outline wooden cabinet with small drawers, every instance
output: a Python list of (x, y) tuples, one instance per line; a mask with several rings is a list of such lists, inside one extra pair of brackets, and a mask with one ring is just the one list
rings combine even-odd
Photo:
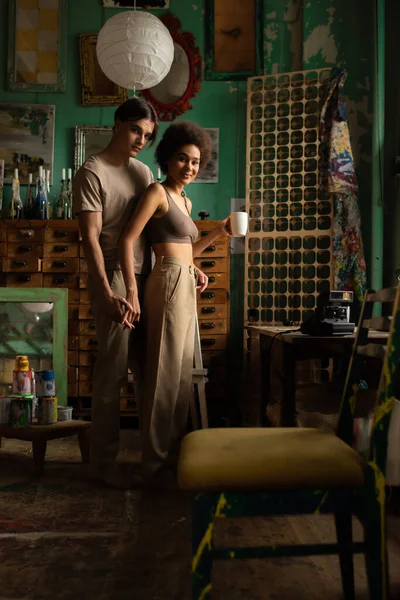
[[(204, 368), (208, 369), (206, 392), (209, 407), (212, 408), (214, 400), (225, 400), (228, 395), (227, 353), (230, 324), (230, 306), (229, 302), (230, 282), (230, 253), (229, 238), (220, 238), (208, 246), (205, 250), (194, 262), (209, 278), (209, 284), (206, 290), (198, 295), (198, 305), (197, 310), (199, 322), (199, 328)], [(218, 225), (216, 221), (201, 220), (196, 222), (200, 236), (204, 236)]]
[[(50, 220), (46, 221), (0, 221), (0, 257), (2, 265), (2, 285), (9, 287), (59, 287), (68, 289), (68, 388), (69, 402), (81, 413), (90, 411), (90, 398), (92, 391), (92, 376), (98, 350), (95, 324), (91, 310), (88, 289), (88, 269), (84, 254), (77, 221)], [(198, 316), (204, 366), (209, 369), (206, 391), (209, 399), (227, 395), (227, 380), (226, 361), (229, 327), (229, 289), (230, 277), (229, 238), (220, 238), (209, 246), (194, 263), (209, 276), (209, 286), (202, 294), (198, 293)], [(136, 410), (131, 380), (121, 392), (121, 412), (131, 414)], [(216, 221), (196, 221), (201, 236), (216, 226)]]

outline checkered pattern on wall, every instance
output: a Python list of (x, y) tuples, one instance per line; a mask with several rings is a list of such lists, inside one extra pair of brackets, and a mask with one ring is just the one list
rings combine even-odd
[(58, 59), (59, 47), (59, 0), (17, 0), (16, 37), (16, 83), (22, 83), (57, 84)]

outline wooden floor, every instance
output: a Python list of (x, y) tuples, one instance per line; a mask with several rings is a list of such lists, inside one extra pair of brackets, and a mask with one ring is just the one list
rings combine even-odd
[[(123, 492), (103, 487), (91, 479), (88, 469), (79, 463), (79, 450), (74, 439), (49, 442), (46, 476), (40, 482), (31, 476), (32, 460), (28, 443), (9, 440), (0, 452), (0, 599), (70, 600), (190, 600), (190, 497), (178, 492)], [(342, 598), (338, 562), (335, 557), (325, 557), (318, 559), (307, 558), (221, 562), (213, 569), (214, 600), (338, 600)], [(217, 530), (217, 541), (222, 544), (242, 542), (253, 545), (272, 541), (277, 544), (294, 542), (333, 541), (334, 535), (331, 519), (326, 517), (301, 517), (220, 521)], [(393, 513), (390, 517), (390, 537), (389, 541), (392, 591), (393, 600), (400, 600), (400, 519)], [(368, 596), (363, 558), (356, 557), (357, 600), (367, 600)], [(134, 459), (138, 459), (132, 431), (124, 433)], [(390, 503), (390, 512), (400, 514), (400, 502), (398, 494)]]

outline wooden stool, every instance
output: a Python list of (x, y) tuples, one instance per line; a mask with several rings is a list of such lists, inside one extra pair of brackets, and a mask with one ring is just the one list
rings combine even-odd
[(34, 425), (31, 427), (21, 428), (17, 428), (6, 425), (0, 425), (0, 448), (1, 446), (1, 438), (7, 438), (27, 441), (31, 441), (34, 461), (35, 474), (40, 477), (43, 473), (47, 441), (72, 436), (77, 434), (82, 460), (87, 465), (90, 461), (90, 442), (91, 422), (76, 420), (69, 421), (60, 421), (50, 425)]

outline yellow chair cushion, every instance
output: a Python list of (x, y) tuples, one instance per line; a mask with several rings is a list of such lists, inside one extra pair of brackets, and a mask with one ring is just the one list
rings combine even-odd
[(361, 486), (364, 481), (364, 473), (361, 460), (357, 452), (337, 437), (320, 429), (304, 428), (223, 428), (199, 430), (188, 434), (182, 442), (178, 464), (178, 481), (181, 489), (196, 491), (235, 491), (281, 489), (315, 489), (337, 487), (352, 487)]

